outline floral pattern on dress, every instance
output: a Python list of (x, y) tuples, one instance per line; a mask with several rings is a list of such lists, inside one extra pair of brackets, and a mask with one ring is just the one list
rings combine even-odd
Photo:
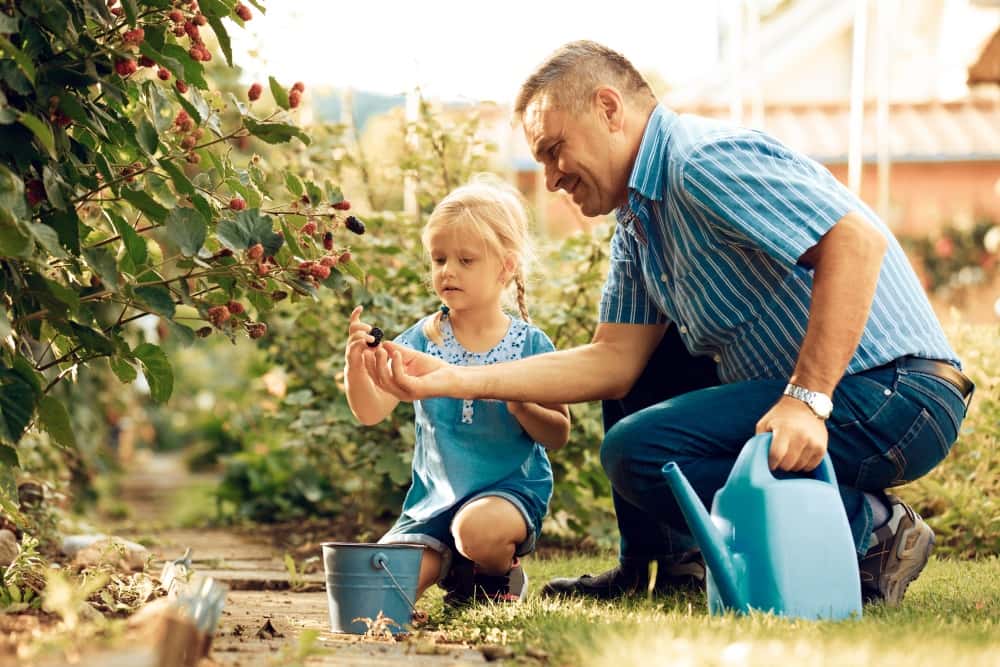
[[(479, 366), (521, 359), (529, 328), (528, 324), (522, 320), (512, 317), (508, 330), (502, 339), (490, 350), (480, 353), (467, 351), (455, 336), (449, 320), (445, 317), (439, 322), (442, 342), (440, 346), (432, 341), (428, 341), (427, 353), (453, 365), (468, 366)], [(465, 399), (462, 404), (461, 419), (462, 423), (473, 424), (475, 400)]]

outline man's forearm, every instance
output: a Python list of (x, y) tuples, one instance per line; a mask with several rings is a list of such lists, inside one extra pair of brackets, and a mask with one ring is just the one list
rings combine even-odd
[(818, 245), (814, 263), (814, 279), (808, 326), (791, 382), (815, 391), (832, 394), (855, 352), (865, 328), (876, 289), (887, 242), (876, 228), (852, 213), (840, 221)]
[(542, 354), (519, 360), (485, 366), (455, 368), (459, 385), (457, 389), (461, 397), (477, 399), (495, 399), (511, 401), (545, 403), (576, 403), (617, 397), (626, 391), (634, 380), (628, 369), (629, 364), (622, 363), (614, 364), (617, 353), (614, 347), (606, 344), (592, 343), (572, 349)]

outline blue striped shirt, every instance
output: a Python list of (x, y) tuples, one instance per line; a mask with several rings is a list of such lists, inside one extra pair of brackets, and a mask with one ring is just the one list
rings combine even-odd
[(616, 210), (618, 223), (611, 242), (610, 267), (600, 303), (600, 321), (609, 323), (676, 324), (690, 353), (715, 357), (722, 381), (787, 378), (793, 371), (808, 320), (813, 274), (796, 261), (842, 217), (853, 210), (867, 219), (889, 239), (869, 317), (858, 347), (846, 370), (848, 374), (879, 366), (907, 354), (958, 362), (918, 280), (898, 242), (878, 217), (818, 163), (789, 149), (767, 134), (692, 115), (678, 115), (658, 105), (649, 119), (629, 182), (628, 204)]

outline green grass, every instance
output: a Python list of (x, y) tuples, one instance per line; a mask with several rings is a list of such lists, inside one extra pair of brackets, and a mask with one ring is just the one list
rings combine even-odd
[(430, 622), (423, 631), (442, 635), (449, 640), (483, 644), (505, 644), (515, 652), (512, 661), (535, 662), (530, 656), (543, 650), (552, 665), (635, 667), (650, 665), (874, 665), (890, 667), (997, 665), (1000, 659), (1000, 561), (996, 556), (974, 561), (932, 560), (898, 608), (869, 605), (860, 620), (841, 622), (812, 622), (781, 619), (767, 614), (713, 617), (707, 614), (704, 595), (678, 595), (674, 597), (607, 602), (548, 600), (536, 595), (543, 582), (552, 577), (601, 572), (615, 563), (612, 557), (531, 558), (524, 561), (532, 582), (532, 594), (523, 605), (479, 606), (455, 612), (442, 607), (440, 589), (434, 588), (417, 605), (430, 613)]

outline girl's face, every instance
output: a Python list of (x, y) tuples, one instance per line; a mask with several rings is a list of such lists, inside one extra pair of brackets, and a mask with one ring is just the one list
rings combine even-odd
[(487, 247), (483, 240), (462, 225), (445, 225), (433, 229), (428, 235), (427, 240), (430, 257), (433, 288), (443, 303), (455, 311), (499, 307), (501, 295), (510, 275), (509, 270)]

